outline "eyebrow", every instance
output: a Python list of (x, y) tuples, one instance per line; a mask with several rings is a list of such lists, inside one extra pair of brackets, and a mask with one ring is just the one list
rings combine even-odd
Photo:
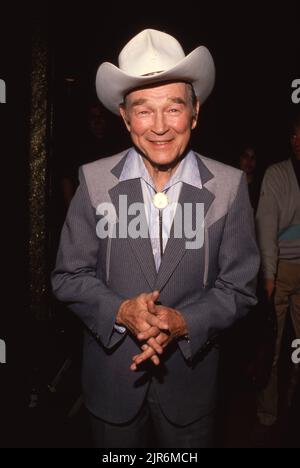
[(183, 99), (179, 97), (172, 97), (167, 100), (170, 101), (174, 103), (181, 104), (185, 105), (186, 104), (186, 100)]
[(131, 102), (130, 105), (132, 107), (142, 105), (146, 103), (147, 101), (146, 99), (142, 98), (138, 99), (137, 99)]
[[(130, 106), (133, 107), (145, 104), (149, 100), (142, 98), (134, 100), (130, 104)], [(186, 105), (186, 101), (183, 99), (179, 97), (171, 97), (167, 100), (173, 103), (181, 104)]]

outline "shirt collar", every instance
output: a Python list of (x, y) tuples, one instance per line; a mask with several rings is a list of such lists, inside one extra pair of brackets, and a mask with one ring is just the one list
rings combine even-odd
[[(166, 189), (180, 182), (184, 182), (197, 188), (202, 189), (202, 183), (196, 156), (193, 151), (190, 150), (181, 162), (167, 184), (165, 188)], [(154, 187), (153, 182), (145, 165), (142, 156), (133, 148), (131, 148), (128, 154), (122, 171), (120, 176), (119, 181), (124, 181), (141, 178), (148, 184)]]

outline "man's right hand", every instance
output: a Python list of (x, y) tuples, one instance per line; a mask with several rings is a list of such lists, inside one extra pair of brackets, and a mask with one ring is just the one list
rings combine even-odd
[(147, 304), (150, 300), (154, 302), (158, 300), (159, 294), (158, 290), (151, 293), (143, 293), (133, 299), (125, 300), (121, 305), (117, 314), (116, 319), (117, 324), (125, 326), (136, 338), (138, 334), (147, 330), (151, 332), (151, 337), (147, 342), (153, 349), (156, 353), (161, 354), (163, 353), (163, 348), (155, 339), (161, 332), (161, 330), (167, 330), (167, 325), (154, 315), (148, 311), (148, 306)]
[(270, 300), (272, 297), (275, 291), (275, 280), (273, 279), (265, 279), (264, 284), (264, 290), (266, 291), (268, 299)]

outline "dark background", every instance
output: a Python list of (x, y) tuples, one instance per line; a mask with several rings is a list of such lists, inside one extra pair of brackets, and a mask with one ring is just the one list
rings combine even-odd
[[(210, 6), (203, 2), (177, 3), (171, 2), (128, 4), (97, 2), (69, 2), (51, 3), (41, 1), (22, 4), (15, 2), (1, 6), (0, 53), (0, 78), (5, 80), (7, 87), (7, 104), (0, 104), (1, 206), (1, 231), (3, 235), (1, 261), (2, 305), (0, 315), (0, 339), (6, 339), (8, 364), (0, 367), (0, 411), (8, 416), (0, 427), (0, 445), (26, 444), (26, 429), (20, 424), (27, 402), (31, 378), (33, 354), (41, 351), (36, 344), (34, 322), (29, 312), (27, 243), (28, 239), (28, 168), (31, 50), (32, 34), (39, 25), (47, 33), (49, 52), (49, 97), (53, 112), (53, 131), (50, 141), (51, 157), (49, 162), (52, 198), (49, 208), (50, 217), (57, 208), (61, 167), (72, 164), (76, 167), (87, 157), (82, 150), (86, 142), (86, 112), (89, 105), (96, 100), (94, 82), (97, 68), (102, 61), (117, 63), (118, 53), (130, 38), (145, 28), (164, 30), (177, 38), (187, 54), (202, 43), (209, 48), (214, 58), (217, 72), (215, 89), (201, 111), (199, 124), (193, 136), (194, 148), (204, 155), (232, 164), (245, 146), (252, 145), (256, 148), (261, 171), (270, 163), (287, 158), (289, 154), (289, 131), (290, 119), (300, 108), (291, 101), (291, 82), (300, 76), (300, 59), (299, 8), (292, 2), (266, 8), (246, 2), (240, 5), (215, 3)], [(107, 132), (103, 153), (112, 154), (130, 145), (128, 138), (118, 119), (106, 112)], [(47, 355), (44, 367), (56, 365), (64, 353), (56, 342), (57, 330), (47, 326), (49, 353), (55, 355), (51, 365), (51, 356)], [(57, 238), (53, 235), (54, 241), (49, 247), (49, 265), (53, 264)], [(56, 439), (54, 433), (47, 434), (49, 444)], [(53, 228), (57, 231), (61, 222), (60, 217)], [(51, 378), (49, 373), (40, 380)], [(59, 359), (55, 354), (59, 347)], [(29, 426), (34, 419), (29, 419)]]

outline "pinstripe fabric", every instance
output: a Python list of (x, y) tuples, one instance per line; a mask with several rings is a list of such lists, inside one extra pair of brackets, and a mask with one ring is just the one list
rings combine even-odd
[[(203, 248), (192, 250), (185, 250), (185, 239), (175, 239), (172, 232), (158, 274), (155, 270), (150, 239), (111, 239), (109, 281), (106, 280), (107, 239), (98, 239), (95, 232), (97, 217), (94, 211), (103, 193), (117, 206), (119, 196), (126, 193), (129, 202), (142, 202), (142, 192), (139, 180), (118, 182), (126, 157), (125, 153), (106, 161), (104, 167), (101, 159), (80, 171), (80, 186), (71, 204), (63, 230), (55, 269), (52, 275), (53, 293), (82, 319), (90, 333), (86, 333), (83, 357), (83, 386), (86, 405), (93, 414), (112, 423), (125, 423), (136, 415), (144, 400), (150, 379), (152, 379), (162, 410), (171, 422), (182, 425), (190, 423), (209, 413), (213, 408), (215, 401), (218, 350), (209, 347), (209, 341), (214, 334), (229, 326), (238, 318), (245, 315), (251, 306), (256, 303), (255, 290), (255, 280), (259, 265), (259, 258), (255, 239), (252, 212), (249, 201), (246, 181), (241, 172), (217, 162), (198, 156), (198, 164), (203, 186), (202, 190), (184, 184), (180, 196), (181, 203), (204, 203), (206, 215), (205, 219), (206, 241)], [(138, 374), (129, 371), (132, 356), (138, 352), (139, 346), (135, 339), (127, 333), (123, 337), (114, 330), (115, 315), (122, 300), (159, 287), (161, 302), (180, 311), (186, 319), (191, 340), (190, 344), (183, 342), (171, 344), (164, 355), (162, 365), (156, 369), (150, 362)], [(93, 181), (88, 177), (93, 173)]]

